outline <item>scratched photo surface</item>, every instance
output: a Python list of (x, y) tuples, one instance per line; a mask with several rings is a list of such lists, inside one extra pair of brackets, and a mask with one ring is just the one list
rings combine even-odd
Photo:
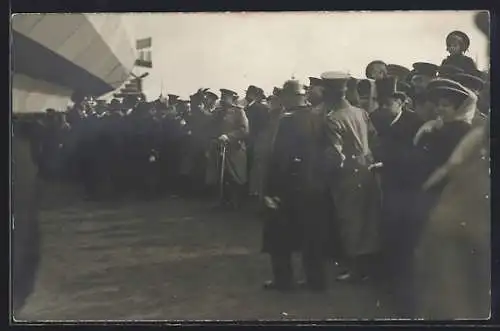
[(427, 320), (489, 319), (490, 315), (490, 215), (489, 126), (490, 120), (489, 13), (470, 11), (396, 11), (392, 12), (323, 12), (16, 14), (11, 17), (11, 91), (12, 95), (11, 182), (11, 322), (71, 321), (348, 320), (422, 319)]

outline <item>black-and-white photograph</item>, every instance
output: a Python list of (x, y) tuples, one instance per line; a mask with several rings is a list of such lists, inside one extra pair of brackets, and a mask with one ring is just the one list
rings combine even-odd
[(13, 322), (150, 321), (274, 321), (419, 319), (424, 321), (488, 319), (491, 313), (490, 182), (490, 16), (486, 11), (354, 11), (348, 12), (22, 13), (11, 15), (11, 318)]

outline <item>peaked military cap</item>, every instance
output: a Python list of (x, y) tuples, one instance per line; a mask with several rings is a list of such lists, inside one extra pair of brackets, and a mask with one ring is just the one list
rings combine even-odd
[(436, 65), (431, 63), (422, 62), (418, 62), (413, 64), (413, 67), (415, 71), (414, 75), (423, 75), (433, 77), (437, 76), (438, 68), (440, 68)]
[(459, 73), (455, 75), (454, 74), (453, 79), (469, 89), (479, 91), (484, 87), (485, 82), (480, 78), (476, 76), (468, 74), (463, 73)]
[(406, 80), (410, 73), (409, 69), (403, 66), (395, 64), (388, 64), (387, 67), (388, 75), (397, 77), (400, 81)]
[(436, 100), (440, 97), (461, 98), (466, 98), (469, 94), (465, 89), (460, 83), (450, 79), (444, 79), (438, 78), (431, 81), (428, 85), (426, 91), (427, 96), (431, 100)]
[(457, 88), (449, 86), (437, 86), (427, 91), (427, 98), (431, 101), (436, 101), (440, 98), (447, 98), (459, 101), (461, 102), (466, 99), (470, 95), (462, 88)]
[(446, 38), (446, 44), (449, 45), (449, 44), (453, 38), (458, 38), (462, 40), (464, 44), (464, 51), (465, 51), (469, 48), (470, 44), (470, 40), (469, 38), (464, 32), (456, 30), (457, 31), (452, 31), (451, 34), (450, 32)]
[(237, 93), (231, 90), (227, 89), (220, 89), (221, 95), (230, 95), (234, 97), (238, 95)]
[(430, 81), (427, 86), (427, 90), (429, 90), (433, 88), (443, 86), (455, 88), (459, 89), (462, 88), (463, 90), (463, 86), (461, 84), (454, 80), (446, 78), (439, 78), (439, 77)]
[(347, 83), (350, 78), (351, 78), (349, 74), (342, 72), (334, 71), (330, 71), (328, 72), (324, 72), (321, 76), (323, 86), (328, 89), (333, 90), (345, 90), (347, 87)]
[(250, 85), (247, 89), (246, 92), (253, 93), (257, 94), (260, 93), (260, 88), (254, 85)]
[(175, 100), (179, 99), (179, 96), (177, 95), (172, 94), (168, 94), (168, 98), (171, 100)]

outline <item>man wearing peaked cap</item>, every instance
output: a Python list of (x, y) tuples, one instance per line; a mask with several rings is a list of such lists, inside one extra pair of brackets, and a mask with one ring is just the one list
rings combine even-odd
[(221, 103), (229, 103), (233, 106), (237, 106), (237, 102), (238, 98), (239, 97), (237, 93), (231, 90), (227, 89), (220, 89), (221, 97), (220, 96)]
[(430, 103), (428, 101), (426, 97), (426, 92), (427, 86), (432, 79), (436, 78), (439, 66), (430, 63), (422, 62), (418, 62), (413, 64), (414, 71), (412, 75), (411, 82), (412, 90), (412, 98), (414, 105), (414, 109), (416, 113), (420, 116), (422, 120), (427, 121), (435, 119), (436, 115), (434, 110), (434, 106)]
[(446, 46), (449, 56), (442, 61), (442, 65), (448, 64), (456, 66), (462, 69), (467, 73), (472, 73), (477, 71), (477, 67), (474, 61), (469, 57), (464, 54), (468, 49), (470, 44), (469, 37), (465, 33), (461, 31), (452, 31), (446, 38)]
[[(209, 153), (206, 176), (206, 181), (207, 185), (212, 186), (223, 185), (223, 194), (220, 207), (235, 209), (239, 208), (244, 193), (243, 189), (248, 177), (247, 166), (246, 140), (249, 132), (248, 118), (242, 108), (235, 103), (236, 92), (226, 89), (221, 89), (221, 101), (219, 107), (214, 110), (212, 121), (210, 125), (212, 142), (209, 149)], [(224, 177), (223, 183), (219, 183), (220, 179), (220, 154), (223, 146), (226, 146)]]
[(331, 72), (325, 72), (321, 74), (322, 84), (324, 88), (323, 94), (325, 103), (331, 104), (341, 100), (345, 100), (347, 88), (347, 83), (350, 77), (347, 73), (341, 72), (329, 71)]
[(290, 80), (285, 83), (281, 94), (285, 105), (285, 113), (280, 117), (269, 167), (268, 186), (267, 195), (264, 200), (269, 210), (269, 217), (264, 224), (263, 233), (263, 246), (262, 251), (270, 255), (274, 279), (264, 284), (264, 289), (289, 290), (294, 287), (292, 260), (292, 252), (301, 252), (302, 262), (306, 278), (304, 285), (307, 289), (314, 291), (323, 291), (327, 288), (326, 265), (329, 239), (328, 226), (329, 221), (327, 210), (328, 200), (324, 169), (321, 162), (324, 149), (324, 113), (315, 112), (307, 103), (305, 87), (298, 81)]
[(336, 178), (328, 182), (338, 217), (341, 236), (342, 249), (346, 256), (349, 271), (339, 276), (338, 280), (346, 280), (358, 276), (362, 278), (370, 273), (366, 264), (374, 254), (378, 253), (380, 243), (378, 226), (380, 218), (381, 198), (380, 189), (376, 174), (372, 171), (374, 159), (370, 146), (376, 140), (376, 132), (372, 125), (368, 113), (364, 110), (353, 106), (345, 99), (346, 85), (350, 75), (339, 72), (327, 72), (321, 75), (325, 89), (325, 107), (327, 111), (326, 123), (327, 143), (325, 154), (325, 165), (330, 173), (327, 178)]

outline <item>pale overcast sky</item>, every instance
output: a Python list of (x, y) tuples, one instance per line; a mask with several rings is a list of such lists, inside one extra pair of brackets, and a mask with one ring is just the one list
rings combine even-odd
[[(446, 35), (453, 30), (460, 30), (468, 34), (471, 40), (471, 46), (468, 55), (475, 59), (482, 70), (488, 68), (487, 39), (474, 25), (474, 12), (468, 11), (419, 12), (352, 12), (322, 13), (302, 12), (289, 13), (179, 13), (125, 14), (124, 21), (129, 24), (130, 30), (137, 38), (153, 37), (153, 68), (144, 83), (144, 90), (149, 100), (159, 96), (162, 80), (164, 93), (173, 93), (185, 98), (201, 86), (213, 89), (230, 88), (241, 94), (248, 85), (253, 84), (260, 86), (268, 93), (293, 75), (307, 83), (307, 76), (319, 76), (322, 72), (332, 70), (346, 70), (356, 77), (364, 78), (365, 66), (372, 60), (379, 59), (389, 63), (400, 64), (410, 68), (412, 63), (422, 61), (439, 64), (446, 55), (445, 44)], [(136, 74), (143, 69), (135, 69)]]

